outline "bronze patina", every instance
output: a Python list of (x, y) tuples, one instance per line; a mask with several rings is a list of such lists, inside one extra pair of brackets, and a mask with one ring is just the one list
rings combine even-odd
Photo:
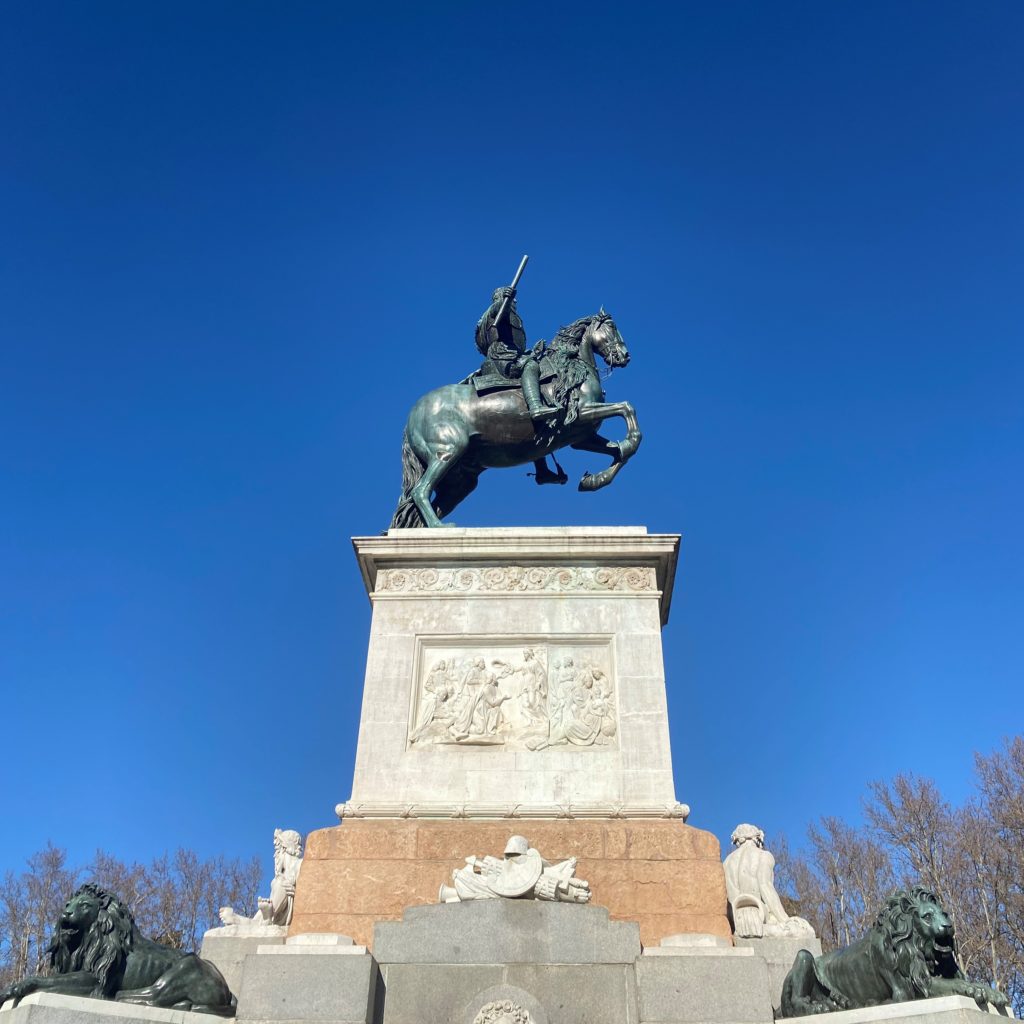
[(799, 951), (783, 985), (780, 1017), (789, 1018), (950, 995), (963, 995), (976, 1001), (984, 1010), (989, 1004), (1004, 1014), (1009, 1001), (1006, 994), (982, 982), (967, 979), (957, 959), (954, 922), (931, 890), (917, 886), (890, 894), (868, 933), (848, 946), (816, 956), (806, 949)]
[[(525, 330), (516, 306), (516, 287), (526, 262), (525, 256), (511, 286), (497, 289), (476, 330), (476, 345), (485, 358), (482, 368), (458, 384), (445, 385), (428, 392), (415, 403), (406, 422), (402, 452), (403, 471), (402, 492), (391, 523), (391, 528), (451, 526), (442, 520), (476, 487), (479, 476), (485, 469), (534, 464), (536, 484), (564, 484), (568, 478), (555, 461), (556, 471), (547, 468), (547, 456), (564, 447), (610, 456), (612, 463), (596, 474), (585, 473), (579, 483), (580, 491), (594, 491), (608, 485), (638, 449), (642, 437), (633, 406), (628, 402), (606, 402), (596, 356), (610, 368), (625, 367), (631, 357), (613, 319), (603, 309), (561, 328), (547, 347), (542, 340), (528, 350)], [(602, 422), (620, 416), (628, 428), (625, 439), (611, 441), (597, 433)]]
[(209, 1013), (225, 1017), (235, 1016), (236, 1000), (216, 965), (193, 954), (154, 942), (141, 934), (128, 907), (115, 895), (91, 882), (80, 886), (65, 905), (47, 951), (51, 969), (48, 975), (27, 977), (0, 991), (0, 1005), (11, 999), (16, 1004), (31, 993), (40, 992), (118, 1001), (142, 1006)]

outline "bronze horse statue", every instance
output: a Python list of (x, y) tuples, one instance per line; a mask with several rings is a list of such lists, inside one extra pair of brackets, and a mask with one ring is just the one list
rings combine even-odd
[[(610, 368), (626, 367), (630, 355), (612, 318), (602, 310), (561, 329), (546, 350), (541, 363), (541, 390), (546, 403), (560, 411), (539, 428), (531, 419), (518, 382), (479, 389), (471, 377), (462, 382), (436, 388), (419, 399), (410, 411), (403, 438), (403, 476), (401, 497), (391, 523), (391, 528), (452, 526), (442, 521), (475, 487), (482, 471), (534, 463), (537, 484), (567, 482), (564, 472), (553, 473), (546, 465), (547, 455), (566, 447), (610, 456), (613, 463), (594, 475), (586, 473), (578, 484), (581, 491), (595, 491), (609, 484), (638, 448), (642, 438), (633, 406), (627, 402), (607, 403), (595, 357), (599, 355)], [(624, 441), (610, 441), (597, 432), (602, 421), (621, 416), (628, 430)]]

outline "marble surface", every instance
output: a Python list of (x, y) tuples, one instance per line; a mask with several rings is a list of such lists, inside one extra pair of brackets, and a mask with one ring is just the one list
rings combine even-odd
[(671, 765), (661, 629), (668, 613), (679, 543), (677, 535), (650, 535), (643, 527), (580, 528), (401, 530), (353, 541), (373, 608), (352, 794), (338, 809), (342, 816), (402, 816), (407, 808), (455, 808), (461, 817), (493, 817), (512, 806), (528, 817), (532, 810), (587, 805), (597, 816), (685, 816), (676, 799)]

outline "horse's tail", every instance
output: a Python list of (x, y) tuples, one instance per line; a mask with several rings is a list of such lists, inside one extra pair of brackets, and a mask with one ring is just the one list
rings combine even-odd
[(402, 457), (402, 492), (389, 528), (411, 528), (425, 526), (421, 515), (412, 498), (412, 489), (423, 475), (425, 468), (411, 445), (407, 427), (403, 434)]

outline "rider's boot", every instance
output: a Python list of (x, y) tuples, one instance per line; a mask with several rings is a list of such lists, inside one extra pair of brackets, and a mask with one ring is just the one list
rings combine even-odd
[(524, 367), (521, 382), (522, 389), (530, 415), (532, 420), (543, 420), (558, 414), (559, 410), (544, 404), (540, 389), (539, 376), (540, 372), (539, 363), (531, 362)]

